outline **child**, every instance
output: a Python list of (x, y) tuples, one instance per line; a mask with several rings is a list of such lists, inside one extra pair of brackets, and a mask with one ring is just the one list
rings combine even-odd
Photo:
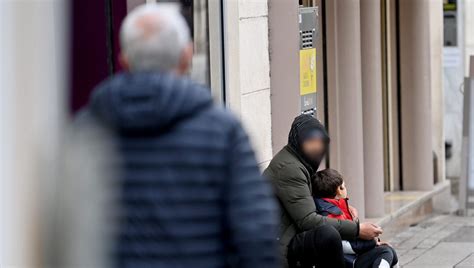
[[(330, 218), (334, 218), (344, 220), (359, 221), (351, 212), (350, 206), (348, 205), (347, 190), (341, 174), (335, 170), (331, 169), (326, 169), (316, 173), (312, 180), (313, 194), (315, 201), (317, 213)], [(366, 241), (368, 240), (355, 239), (357, 240), (345, 241), (342, 242), (346, 263), (350, 264), (350, 267), (398, 267), (398, 260), (395, 250), (386, 243), (382, 243), (374, 240)]]

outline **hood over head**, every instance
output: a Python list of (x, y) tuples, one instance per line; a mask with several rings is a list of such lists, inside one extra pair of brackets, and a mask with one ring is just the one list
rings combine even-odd
[(303, 114), (296, 117), (293, 122), (291, 128), (288, 139), (288, 145), (300, 158), (304, 160), (304, 164), (309, 165), (315, 171), (319, 168), (320, 162), (316, 163), (312, 163), (305, 155), (302, 149), (302, 145), (305, 140), (311, 138), (317, 137), (322, 139), (325, 144), (326, 150), (322, 155), (321, 160), (326, 154), (330, 140), (329, 136), (324, 126), (317, 119), (310, 115)]
[(122, 73), (113, 76), (100, 84), (93, 92), (89, 105), (90, 111), (101, 121), (107, 125), (122, 132), (158, 132), (170, 127), (180, 121), (212, 105), (212, 99), (209, 90), (192, 82), (191, 80), (164, 73)]

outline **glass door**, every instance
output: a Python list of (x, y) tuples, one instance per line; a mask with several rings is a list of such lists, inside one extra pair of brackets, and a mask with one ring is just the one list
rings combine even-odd
[[(199, 83), (209, 86), (212, 94), (215, 100), (220, 103), (225, 103), (224, 85), (225, 79), (223, 69), (224, 64), (223, 60), (222, 15), (222, 0), (215, 1), (199, 0), (177, 0), (173, 1), (167, 0), (159, 0), (156, 2), (178, 2), (181, 6), (182, 12), (190, 28), (194, 46), (194, 53), (192, 65), (190, 72), (191, 78)], [(153, 2), (152, 0), (146, 2)]]

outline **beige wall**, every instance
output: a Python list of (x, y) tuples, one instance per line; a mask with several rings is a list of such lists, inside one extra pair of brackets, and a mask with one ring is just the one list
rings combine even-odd
[(362, 90), (363, 112), (364, 176), (364, 193), (370, 193), (365, 195), (365, 200), (366, 216), (372, 218), (379, 217), (384, 215), (384, 167), (383, 126), (382, 81), (382, 56), (381, 5), (379, 0), (361, 0), (361, 36), (362, 58), (361, 64), (362, 70)]
[(438, 68), (431, 66), (433, 54), (437, 53), (432, 49), (435, 44), (432, 43), (433, 34), (431, 30), (431, 6), (435, 1), (421, 1), (399, 0), (400, 10), (400, 74), (401, 140), (402, 174), (404, 190), (431, 190), (433, 186), (433, 162), (432, 157), (433, 147), (432, 96), (432, 87), (438, 87), (437, 82), (433, 80)]
[(271, 93), (272, 136), (273, 150), (275, 154), (287, 144), (288, 140), (288, 134), (293, 120), (300, 112), (300, 100), (299, 89), (300, 85), (299, 68), (299, 51), (300, 47), (299, 40), (298, 9), (297, 2), (289, 1), (269, 1), (269, 30), (271, 67), (270, 65), (272, 95)]
[(242, 0), (226, 2), (224, 8), (225, 30), (225, 37), (226, 79), (227, 83), (226, 94), (227, 105), (239, 115), (249, 135), (257, 154), (257, 158), (262, 168), (272, 159), (271, 122), (270, 81), (270, 71), (268, 33), (268, 5), (267, 0)]

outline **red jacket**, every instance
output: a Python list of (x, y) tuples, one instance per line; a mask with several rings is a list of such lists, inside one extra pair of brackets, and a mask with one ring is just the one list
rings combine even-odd
[(339, 219), (344, 220), (353, 220), (353, 217), (350, 212), (348, 202), (348, 198), (344, 199), (318, 198), (316, 198), (315, 201), (318, 213), (324, 216), (331, 218)]

